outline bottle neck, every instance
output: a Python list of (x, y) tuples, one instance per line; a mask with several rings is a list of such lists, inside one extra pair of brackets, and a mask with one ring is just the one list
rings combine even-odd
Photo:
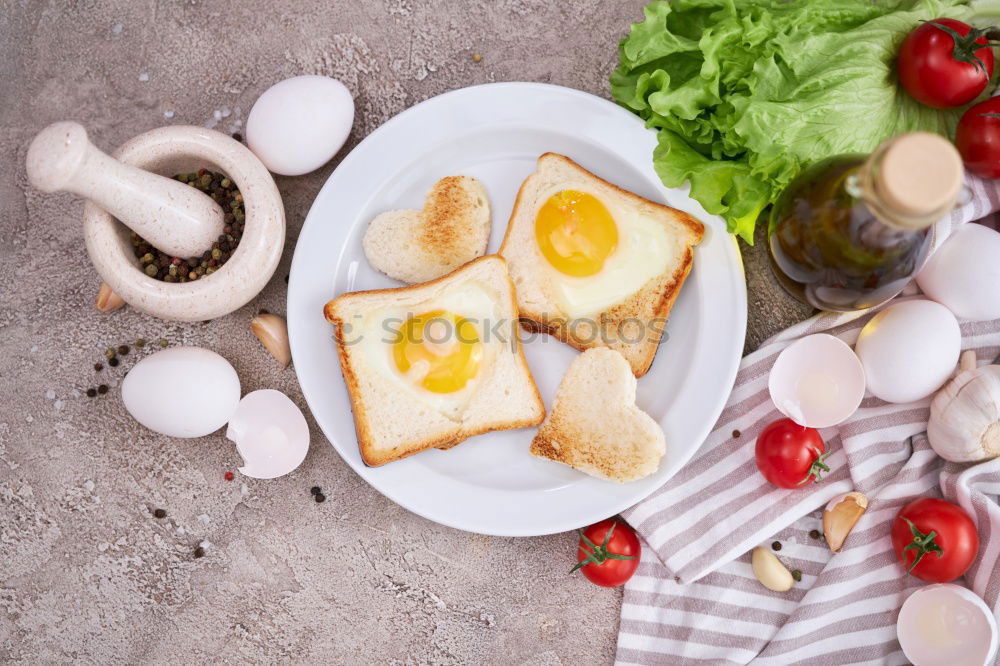
[(879, 221), (894, 229), (905, 231), (922, 231), (947, 215), (956, 204), (953, 198), (937, 208), (928, 212), (916, 213), (906, 210), (891, 198), (880, 185), (880, 173), (884, 166), (883, 159), (891, 142), (884, 142), (862, 165), (849, 179), (846, 186), (850, 194), (862, 200)]

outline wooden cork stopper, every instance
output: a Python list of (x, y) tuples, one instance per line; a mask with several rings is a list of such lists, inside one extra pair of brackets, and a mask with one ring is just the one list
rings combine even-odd
[(875, 177), (875, 190), (887, 206), (905, 216), (914, 217), (924, 217), (951, 208), (961, 190), (964, 172), (961, 156), (951, 143), (939, 135), (922, 132), (916, 132), (901, 135), (893, 140), (882, 154)]

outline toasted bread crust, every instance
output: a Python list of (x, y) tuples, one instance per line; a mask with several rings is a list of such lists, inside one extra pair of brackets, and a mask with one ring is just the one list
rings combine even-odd
[(467, 191), (463, 184), (465, 176), (449, 176), (441, 179), (436, 183), (428, 194), (423, 212), (426, 216), (426, 222), (420, 230), (419, 241), (427, 250), (440, 252), (447, 255), (454, 253), (466, 242), (468, 224), (464, 216), (470, 215), (472, 210)]
[[(649, 323), (667, 319), (686, 279), (693, 267), (693, 246), (704, 238), (704, 225), (689, 214), (666, 205), (651, 201), (611, 183), (588, 171), (565, 156), (549, 152), (538, 157), (539, 170), (544, 160), (554, 160), (574, 170), (583, 177), (596, 180), (619, 195), (638, 205), (651, 206), (667, 214), (690, 234), (681, 264), (672, 274), (655, 277), (624, 301), (599, 314), (600, 326), (621, 327), (625, 321), (636, 317), (637, 313)], [(573, 335), (573, 330), (568, 321), (551, 321), (545, 314), (524, 306), (519, 299), (518, 307), (522, 325), (526, 330), (550, 334), (580, 351), (596, 347), (608, 346), (620, 352), (629, 363), (635, 377), (641, 377), (649, 370), (657, 352), (664, 327), (652, 328), (656, 333), (655, 339), (642, 344), (621, 342), (610, 344)], [(508, 247), (515, 221), (524, 203), (525, 192), (532, 182), (530, 176), (520, 186), (499, 252), (502, 256)]]
[(480, 181), (471, 176), (457, 175), (442, 178), (433, 184), (426, 194), (423, 206), (419, 209), (403, 209), (384, 211), (370, 221), (362, 241), (364, 252), (373, 267), (394, 279), (411, 284), (422, 283), (450, 272), (471, 260), (486, 253), (491, 227), (491, 214), (488, 194)]
[(568, 465), (593, 476), (622, 483), (645, 477), (657, 470), (665, 450), (665, 436), (659, 424), (635, 405), (636, 381), (627, 362), (620, 354), (610, 349), (592, 349), (576, 357), (558, 387), (550, 413), (539, 429), (529, 448), (532, 455)]
[[(338, 357), (350, 399), (360, 453), (365, 464), (373, 467), (404, 458), (432, 448), (447, 449), (457, 445), (470, 437), (488, 432), (515, 429), (539, 425), (545, 418), (544, 403), (533, 379), (520, 340), (515, 341), (517, 362), (529, 378), (534, 401), (538, 408), (538, 417), (511, 421), (498, 425), (487, 424), (473, 427), (457, 427), (454, 432), (439, 437), (404, 443), (390, 449), (378, 449), (374, 440), (367, 406), (358, 379), (351, 366), (347, 347), (342, 334), (344, 320), (337, 314), (338, 305), (347, 297), (395, 293), (418, 289), (445, 281), (455, 274), (479, 262), (500, 260), (506, 267), (506, 262), (498, 255), (487, 255), (476, 259), (450, 273), (425, 283), (408, 287), (387, 288), (346, 293), (324, 304), (324, 316), (334, 327), (334, 338), (338, 348)], [(515, 294), (513, 284), (508, 273), (507, 280), (511, 293)]]

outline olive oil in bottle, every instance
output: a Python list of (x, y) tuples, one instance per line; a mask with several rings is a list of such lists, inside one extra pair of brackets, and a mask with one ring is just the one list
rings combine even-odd
[(847, 155), (830, 158), (805, 169), (784, 191), (772, 209), (768, 232), (770, 263), (780, 283), (795, 297), (822, 310), (847, 311), (873, 307), (897, 295), (922, 266), (931, 244), (930, 226), (952, 210), (962, 185), (963, 171), (961, 158), (950, 142), (933, 133), (908, 133), (886, 141), (871, 156)]

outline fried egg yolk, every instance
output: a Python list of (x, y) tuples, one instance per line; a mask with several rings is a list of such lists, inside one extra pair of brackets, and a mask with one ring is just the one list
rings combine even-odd
[(392, 355), (397, 368), (411, 383), (434, 393), (452, 393), (461, 389), (478, 373), (483, 354), (483, 346), (476, 326), (466, 318), (444, 310), (434, 310), (409, 317), (400, 328), (398, 337), (393, 343)]
[(560, 272), (570, 276), (583, 277), (600, 273), (606, 260), (615, 250), (618, 244), (618, 229), (612, 216), (603, 203), (592, 195), (576, 190), (563, 190), (552, 195), (541, 207), (536, 217), (535, 234), (540, 250), (547, 261)]

